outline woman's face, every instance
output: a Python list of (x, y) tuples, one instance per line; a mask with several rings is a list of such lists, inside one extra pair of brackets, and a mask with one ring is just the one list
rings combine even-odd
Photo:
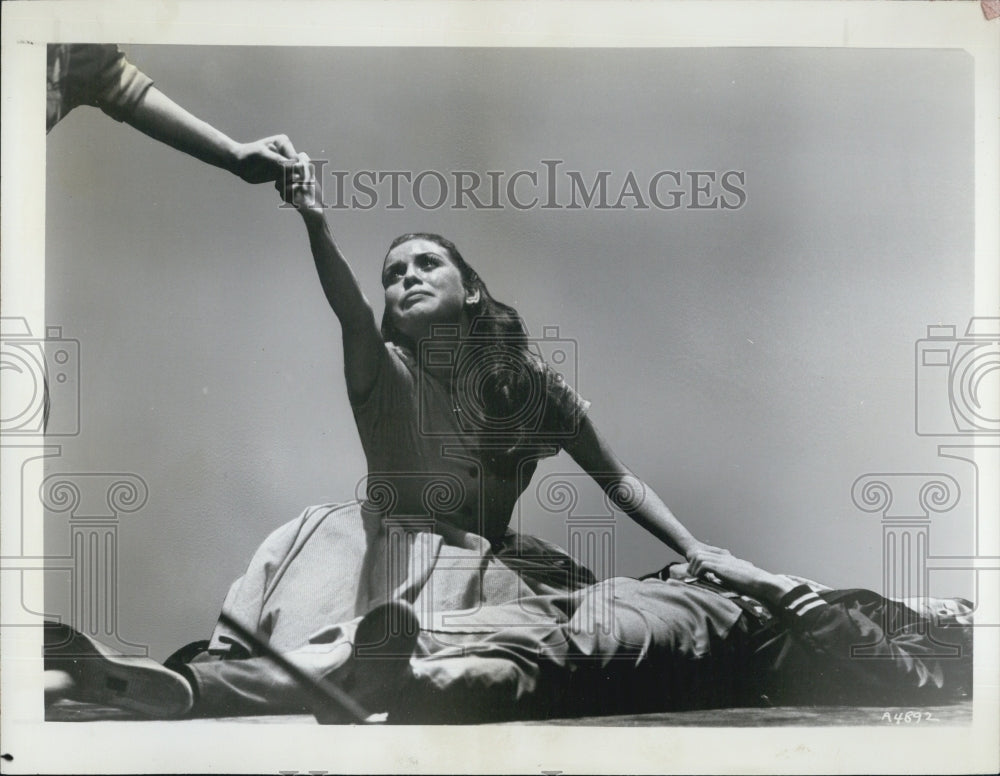
[(397, 328), (414, 342), (429, 334), (431, 325), (438, 323), (456, 323), (460, 321), (466, 302), (475, 298), (464, 287), (460, 271), (445, 248), (430, 240), (415, 238), (394, 247), (386, 257), (382, 273), (386, 308)]

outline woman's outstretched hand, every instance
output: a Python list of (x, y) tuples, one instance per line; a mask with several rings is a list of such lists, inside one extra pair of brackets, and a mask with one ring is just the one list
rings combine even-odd
[(297, 161), (290, 161), (285, 164), (283, 173), (275, 183), (275, 187), (285, 202), (294, 206), (303, 214), (309, 211), (317, 211), (322, 212), (322, 202), (321, 191), (316, 179), (315, 168), (307, 154), (303, 153), (297, 153)]

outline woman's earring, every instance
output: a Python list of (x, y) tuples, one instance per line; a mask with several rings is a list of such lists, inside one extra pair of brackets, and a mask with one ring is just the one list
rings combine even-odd
[(474, 305), (478, 303), (480, 299), (480, 294), (477, 288), (472, 294), (468, 295), (465, 301), (466, 306), (470, 306)]

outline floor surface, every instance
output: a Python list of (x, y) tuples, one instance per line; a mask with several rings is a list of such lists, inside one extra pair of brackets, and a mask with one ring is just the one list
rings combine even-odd
[[(785, 706), (762, 708), (733, 708), (563, 719), (539, 721), (502, 723), (506, 725), (549, 725), (647, 727), (657, 726), (672, 727), (683, 726), (718, 727), (831, 726), (907, 726), (970, 725), (972, 720), (972, 700), (966, 700), (955, 704), (914, 708), (904, 707)], [(145, 721), (138, 717), (117, 709), (61, 700), (47, 709), (46, 720), (52, 722)], [(307, 715), (236, 717), (215, 718), (210, 721), (252, 724), (315, 724), (315, 719)], [(170, 723), (177, 725), (203, 723), (207, 720), (181, 720)]]

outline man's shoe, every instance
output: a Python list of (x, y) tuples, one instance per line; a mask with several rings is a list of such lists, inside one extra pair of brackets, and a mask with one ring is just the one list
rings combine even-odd
[(72, 680), (72, 689), (67, 696), (75, 700), (122, 708), (153, 718), (171, 718), (185, 714), (193, 706), (193, 691), (187, 680), (181, 675), (163, 667), (151, 659), (121, 655), (105, 645), (63, 624), (46, 621), (44, 631), (44, 669), (66, 672)]

